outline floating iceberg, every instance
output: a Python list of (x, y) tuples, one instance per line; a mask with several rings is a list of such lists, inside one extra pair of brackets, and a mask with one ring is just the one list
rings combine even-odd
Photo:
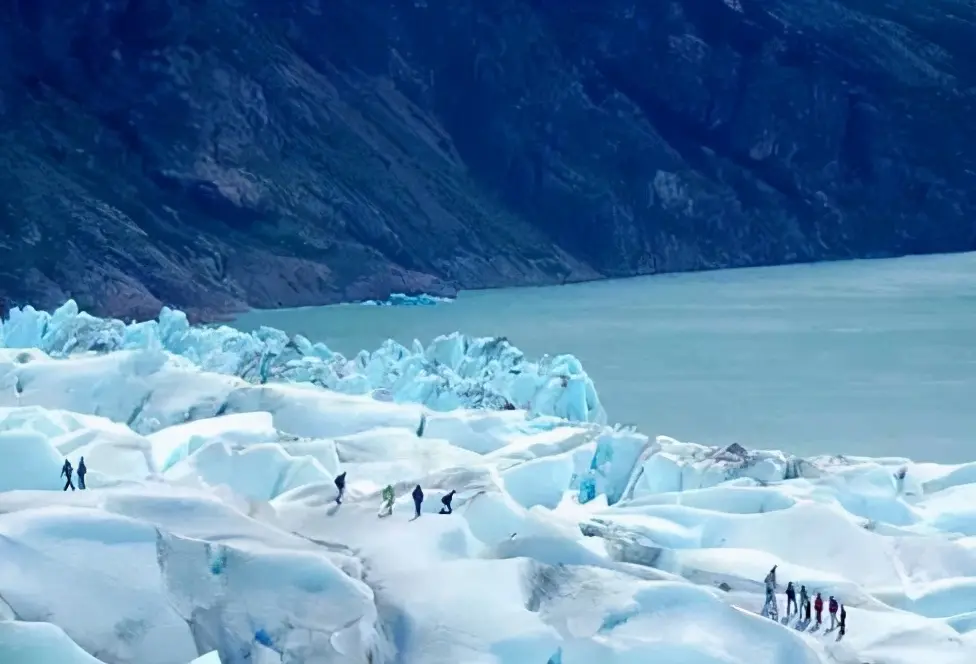
[[(524, 664), (633, 664), (650, 660), (694, 664), (831, 664), (839, 662), (971, 664), (976, 658), (976, 464), (942, 466), (895, 458), (820, 457), (805, 459), (733, 445), (719, 449), (604, 425), (590, 417), (563, 418), (593, 387), (574, 359), (561, 360), (579, 381), (538, 387), (551, 370), (524, 362), (510, 346), (487, 353), (488, 344), (453, 335), (392, 362), (369, 353), (354, 373), (368, 386), (385, 385), (392, 366), (400, 371), (393, 401), (326, 388), (289, 367), (290, 363), (334, 367), (323, 351), (286, 356), (284, 347), (298, 343), (268, 329), (252, 335), (188, 325), (176, 311), (150, 324), (130, 325), (88, 317), (69, 307), (49, 316), (22, 309), (0, 328), (8, 348), (0, 348), (0, 561), (0, 661), (22, 664), (286, 664)], [(849, 611), (846, 636), (793, 620), (777, 622), (761, 617), (764, 575), (775, 564), (786, 580), (840, 599)], [(449, 406), (447, 401), (423, 399), (430, 371), (407, 371), (417, 360), (454, 375), (440, 387), (461, 406), (485, 405), (451, 389), (484, 378), (515, 392), (520, 379), (535, 387), (536, 411)], [(62, 492), (61, 462), (85, 456), (89, 490)], [(377, 517), (386, 485), (396, 492), (392, 515)], [(419, 483), (427, 495), (416, 518), (410, 492)], [(442, 515), (440, 497), (454, 489), (453, 514)], [(340, 506), (334, 479), (346, 472), (346, 491)], [(507, 378), (503, 366), (519, 366), (529, 378)]]
[(367, 300), (359, 303), (368, 306), (434, 306), (438, 304), (449, 303), (453, 302), (452, 298), (432, 296), (434, 295), (423, 294), (412, 296), (400, 293), (394, 293), (386, 300)]

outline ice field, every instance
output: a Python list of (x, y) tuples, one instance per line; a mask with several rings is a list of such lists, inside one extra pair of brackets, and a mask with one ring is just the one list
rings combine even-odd
[[(53, 315), (16, 309), (0, 331), (0, 662), (24, 664), (366, 664), (821, 664), (970, 664), (976, 660), (976, 463), (945, 467), (895, 458), (794, 457), (773, 451), (718, 449), (608, 427), (594, 387), (577, 360), (566, 356), (530, 362), (504, 341), (449, 336), (409, 349), (394, 343), (347, 360), (320, 345), (265, 329), (255, 334), (191, 327), (179, 312), (165, 311), (158, 322), (130, 325), (88, 317), (70, 303)], [(785, 582), (838, 598), (848, 609), (847, 634), (760, 617), (764, 576), (778, 564), (780, 616), (785, 616)], [(86, 459), (88, 491), (62, 492), (61, 463)], [(397, 490), (393, 516), (378, 518), (381, 490), (389, 483)], [(418, 482), (426, 492), (422, 516), (414, 519), (410, 492)], [(452, 515), (438, 514), (442, 494), (457, 490)], [(334, 478), (347, 472), (346, 498), (337, 506)]]

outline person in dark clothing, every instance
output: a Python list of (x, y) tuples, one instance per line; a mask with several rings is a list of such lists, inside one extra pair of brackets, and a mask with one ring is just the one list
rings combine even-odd
[(449, 493), (442, 497), (441, 501), (444, 506), (440, 511), (440, 514), (452, 514), (452, 505), (451, 505), (453, 497), (457, 491), (453, 490), (449, 492)]
[(808, 596), (804, 603), (805, 609), (805, 619), (808, 624), (811, 619), (811, 602)]
[[(786, 615), (788, 620), (793, 613), (799, 613), (796, 601), (796, 592), (792, 582), (789, 581), (785, 592), (787, 600)], [(792, 611), (790, 610), (792, 605)]]
[(72, 467), (69, 460), (66, 459), (62, 468), (61, 476), (66, 478), (66, 482), (63, 491), (67, 491), (69, 487), (74, 491), (75, 487), (72, 481), (73, 468)]
[(806, 620), (809, 620), (810, 616), (809, 615), (810, 610), (809, 607), (809, 597), (805, 585), (801, 585), (799, 596), (799, 612), (805, 612)]
[(837, 601), (833, 596), (829, 597), (828, 609), (830, 617), (830, 629), (833, 630), (837, 625), (837, 612), (839, 607)]
[(762, 610), (761, 615), (778, 620), (778, 607), (775, 595), (776, 583), (776, 571), (777, 567), (775, 564), (764, 579), (765, 591), (765, 602)]
[(839, 625), (840, 635), (843, 636), (846, 634), (846, 606), (841, 605), (840, 610), (840, 621)]
[(415, 508), (415, 518), (419, 518), (421, 514), (421, 509), (424, 498), (424, 495), (420, 485), (418, 483), (415, 487), (412, 493), (412, 497), (414, 502)]
[(346, 472), (343, 472), (335, 478), (334, 483), (338, 491), (338, 494), (335, 502), (341, 506), (341, 500), (344, 494), (345, 485), (346, 479)]
[(776, 572), (778, 565), (774, 565), (769, 572), (765, 578), (764, 581), (765, 586), (767, 595), (771, 594), (775, 594), (776, 584)]
[(814, 608), (816, 619), (816, 623), (818, 626), (822, 624), (823, 601), (819, 591), (816, 595), (814, 603)]
[(87, 469), (84, 461), (84, 457), (81, 457), (79, 461), (79, 465), (77, 469), (78, 483), (78, 488), (81, 490), (86, 490), (85, 477), (87, 473)]

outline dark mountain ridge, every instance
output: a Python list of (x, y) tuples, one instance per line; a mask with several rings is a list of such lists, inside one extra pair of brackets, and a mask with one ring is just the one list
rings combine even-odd
[(216, 0), (2, 0), (0, 15), (0, 286), (2, 301), (52, 307), (69, 297), (96, 314), (142, 318), (154, 316), (163, 303), (180, 307), (202, 320), (248, 308), (312, 305), (405, 292), (453, 293), (455, 289), (554, 283), (659, 272), (976, 249), (976, 9), (966, 0)]

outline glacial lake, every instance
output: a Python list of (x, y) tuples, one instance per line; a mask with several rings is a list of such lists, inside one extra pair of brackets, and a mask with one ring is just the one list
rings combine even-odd
[(464, 292), (454, 303), (430, 307), (376, 307), (351, 305), (249, 312), (232, 324), (247, 331), (263, 324), (302, 334), (349, 356), (391, 337), (405, 344), (458, 330), (473, 336), (504, 335), (534, 360), (543, 354), (575, 353), (594, 380), (611, 421), (635, 425), (644, 433), (710, 444), (738, 443), (751, 447), (783, 449), (800, 455), (840, 453), (877, 456), (906, 456), (925, 461), (958, 462), (976, 459), (976, 253), (667, 275), (563, 286)]

